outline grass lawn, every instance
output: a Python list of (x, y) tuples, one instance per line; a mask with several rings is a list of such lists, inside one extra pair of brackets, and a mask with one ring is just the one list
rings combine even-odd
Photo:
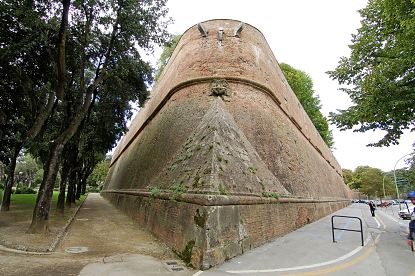
[[(22, 209), (30, 208), (34, 208), (35, 202), (36, 204), (37, 194), (12, 194), (11, 199), (11, 204), (14, 205), (19, 206), (19, 208), (24, 208)], [(58, 191), (54, 191), (52, 197), (52, 206), (56, 206), (57, 201), (59, 192)], [(2, 201), (3, 195), (3, 190), (0, 190), (0, 202)], [(81, 202), (85, 199), (86, 195), (82, 195), (80, 201)]]
[[(11, 204), (14, 205), (19, 206), (19, 208), (33, 208), (36, 202), (37, 194), (12, 194), (11, 199)], [(53, 192), (52, 201), (52, 206), (56, 205), (59, 192), (55, 191)], [(0, 195), (0, 201), (2, 201), (3, 194), (3, 190), (0, 190), (1, 194)], [(82, 196), (81, 198), (81, 202), (83, 200)]]

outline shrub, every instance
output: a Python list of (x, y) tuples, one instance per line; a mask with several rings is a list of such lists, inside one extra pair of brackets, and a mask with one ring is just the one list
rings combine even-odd
[(16, 194), (35, 194), (37, 193), (33, 188), (22, 186), (24, 187), (20, 187), (16, 188), (15, 193)]
[(89, 193), (96, 193), (100, 192), (100, 191), (102, 188), (102, 186), (88, 186), (87, 184), (86, 188), (86, 192)]

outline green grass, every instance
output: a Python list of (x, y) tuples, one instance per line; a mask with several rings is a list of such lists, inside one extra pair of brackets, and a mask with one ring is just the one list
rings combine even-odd
[[(11, 199), (11, 204), (16, 205), (23, 208), (33, 208), (36, 202), (37, 196), (37, 194), (12, 194)], [(59, 193), (58, 191), (54, 191), (52, 197), (52, 206), (56, 206), (56, 205), (58, 198)], [(1, 191), (0, 189), (0, 202), (2, 201), (3, 193), (2, 189)], [(86, 196), (85, 195), (81, 195), (80, 202), (84, 200)]]

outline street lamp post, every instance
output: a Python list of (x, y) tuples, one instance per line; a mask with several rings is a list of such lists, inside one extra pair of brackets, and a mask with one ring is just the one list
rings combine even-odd
[(408, 153), (410, 154), (407, 154), (398, 159), (396, 163), (395, 164), (393, 172), (394, 176), (394, 180), (397, 194), (397, 199), (399, 203), (399, 209), (402, 210), (401, 208), (401, 204), (400, 201), (398, 188), (397, 183), (396, 175), (395, 170), (397, 165), (400, 160), (407, 156), (412, 155), (412, 153)]

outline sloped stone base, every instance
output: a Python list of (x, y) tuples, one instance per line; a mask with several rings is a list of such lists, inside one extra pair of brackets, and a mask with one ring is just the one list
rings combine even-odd
[(101, 194), (118, 208), (166, 243), (187, 263), (198, 269), (207, 269), (214, 266), (283, 235), (347, 206), (350, 201), (342, 199), (326, 199), (282, 198), (278, 199), (255, 196), (237, 196), (182, 194), (172, 201), (171, 194), (161, 193), (154, 195), (144, 191), (131, 190), (127, 191), (106, 191)]

